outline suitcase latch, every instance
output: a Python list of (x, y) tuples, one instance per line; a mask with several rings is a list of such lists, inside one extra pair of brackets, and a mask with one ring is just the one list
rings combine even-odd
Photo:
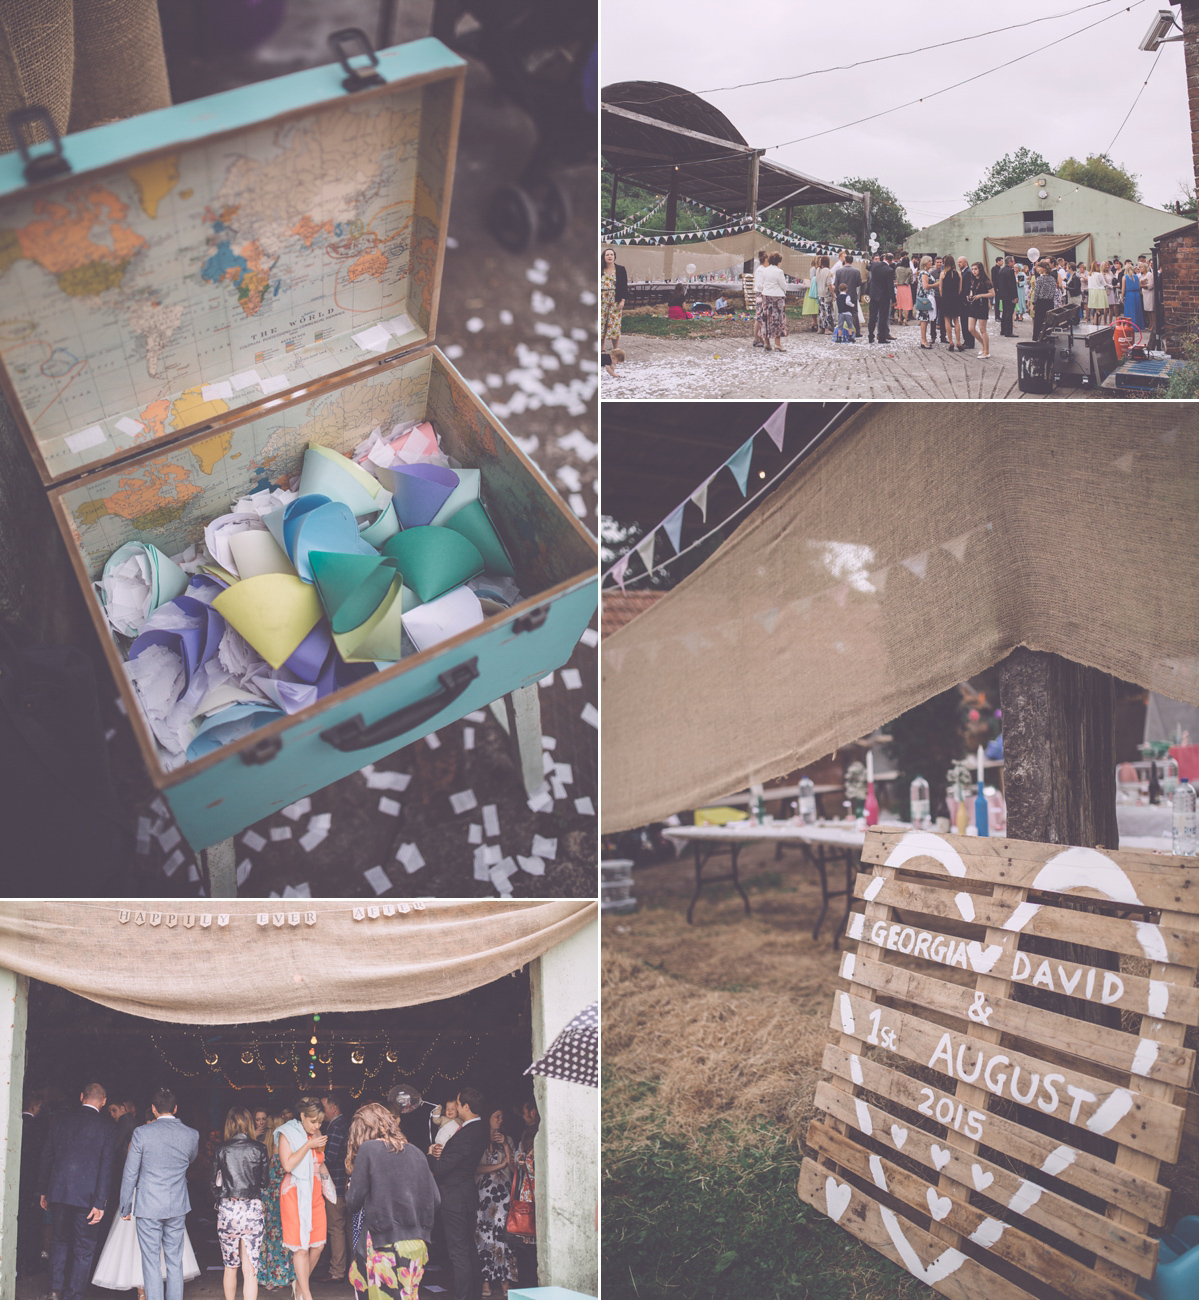
[[(30, 184), (46, 180), (71, 171), (71, 167), (63, 153), (61, 140), (51, 114), (43, 105), (33, 105), (10, 112), (7, 118), (8, 127), (24, 162), (24, 178)], [(23, 128), (41, 126), (46, 136), (46, 141), (51, 147), (50, 152), (33, 154), (25, 138)]]
[(518, 634), (537, 630), (544, 624), (547, 618), (550, 606), (547, 604), (536, 607), (516, 619), (513, 624), (513, 631)]
[(242, 751), (240, 756), (243, 763), (247, 765), (261, 765), (270, 761), (282, 749), (282, 740), (277, 736), (264, 738)]
[[(328, 42), (347, 75), (342, 84), (346, 91), (352, 93), (368, 88), (387, 84), (380, 74), (369, 70), (378, 67), (378, 58), (366, 33), (359, 28), (351, 27), (330, 34)], [(370, 61), (369, 68), (354, 68), (350, 63), (351, 53), (345, 47), (348, 42), (357, 42)]]

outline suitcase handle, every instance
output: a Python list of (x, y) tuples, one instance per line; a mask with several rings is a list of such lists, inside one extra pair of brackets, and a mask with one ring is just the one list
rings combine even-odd
[(457, 699), (478, 676), (477, 657), (473, 657), (439, 675), (440, 688), (430, 695), (406, 706), (368, 726), (360, 714), (321, 733), (321, 738), (342, 752), (349, 752), (375, 746), (401, 735), (433, 717)]

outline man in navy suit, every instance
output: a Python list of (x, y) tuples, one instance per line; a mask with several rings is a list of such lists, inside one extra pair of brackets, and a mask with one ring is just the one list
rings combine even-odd
[(52, 1123), (41, 1157), (39, 1179), (41, 1208), (51, 1211), (52, 1237), (49, 1262), (49, 1300), (81, 1300), (88, 1283), (99, 1234), (99, 1228), (113, 1180), (117, 1129), (104, 1112), (107, 1091), (102, 1083), (90, 1082), (82, 1090), (80, 1108), (57, 1117)]
[(125, 1220), (134, 1214), (141, 1257), (146, 1300), (164, 1300), (163, 1265), (165, 1261), (165, 1300), (183, 1300), (183, 1256), (186, 1214), (191, 1209), (186, 1180), (187, 1171), (199, 1152), (199, 1133), (183, 1124), (176, 1116), (177, 1102), (173, 1092), (161, 1087), (152, 1098), (153, 1121), (134, 1130), (121, 1181), (120, 1212)]
[(444, 1146), (434, 1144), (430, 1149), (431, 1166), (441, 1194), (441, 1211), (453, 1280), (454, 1300), (480, 1300), (482, 1292), (482, 1271), (475, 1237), (479, 1199), (475, 1173), (490, 1140), (490, 1125), (480, 1117), (483, 1109), (483, 1096), (476, 1088), (468, 1087), (461, 1090), (457, 1099), (459, 1128)]

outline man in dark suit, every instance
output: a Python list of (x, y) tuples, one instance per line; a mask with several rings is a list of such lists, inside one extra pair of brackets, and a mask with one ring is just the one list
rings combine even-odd
[(959, 318), (962, 338), (962, 348), (973, 350), (975, 344), (974, 336), (970, 331), (970, 311), (969, 296), (972, 290), (974, 278), (972, 269), (966, 257), (958, 257), (958, 267), (962, 280), (962, 307)]
[(44, 1146), (48, 1124), (43, 1114), (44, 1096), (41, 1091), (29, 1090), (25, 1096), (22, 1113), (22, 1132), (19, 1182), (17, 1267), (19, 1276), (26, 1276), (36, 1271), (40, 1263), (43, 1213), (39, 1204), (39, 1175), (41, 1154)]
[(40, 1206), (51, 1211), (52, 1242), (50, 1252), (48, 1290), (49, 1300), (81, 1300), (87, 1287), (99, 1234), (99, 1228), (113, 1183), (117, 1128), (104, 1112), (107, 1091), (102, 1083), (89, 1082), (81, 1092), (79, 1108), (57, 1117), (52, 1123), (41, 1158), (39, 1174)]
[(1001, 336), (1014, 337), (1013, 320), (1014, 311), (1018, 298), (1018, 285), (1016, 275), (1014, 256), (1008, 255), (1002, 268), (997, 270), (995, 285), (997, 296), (1002, 301)]
[(481, 1118), (484, 1097), (476, 1088), (466, 1086), (458, 1094), (457, 1107), (460, 1127), (443, 1147), (435, 1143), (430, 1149), (431, 1166), (441, 1194), (441, 1210), (452, 1274), (454, 1300), (480, 1300), (482, 1292), (482, 1273), (476, 1242), (476, 1228), (479, 1199), (475, 1172), (490, 1139), (489, 1125)]
[(992, 282), (996, 290), (996, 294), (993, 300), (994, 313), (996, 321), (1000, 321), (1001, 317), (1001, 299), (999, 288), (998, 277), (1004, 265), (1004, 258), (1001, 256), (996, 258), (994, 266), (991, 273)]
[(890, 342), (889, 324), (891, 309), (894, 296), (895, 271), (876, 252), (870, 265), (867, 286), (870, 299), (868, 321), (868, 335), (870, 343), (875, 341), (876, 327), (879, 343)]

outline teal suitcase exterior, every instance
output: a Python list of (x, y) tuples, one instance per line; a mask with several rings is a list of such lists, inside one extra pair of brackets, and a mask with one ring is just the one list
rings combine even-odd
[[(379, 53), (375, 84), (352, 90), (346, 68), (317, 68), (65, 138), (61, 146), (70, 173), (26, 183), (20, 155), (0, 157), (0, 296), (29, 336), (0, 339), (3, 385), (45, 484), (147, 766), (192, 848), (201, 849), (518, 688), (530, 685), (566, 661), (597, 607), (596, 543), (433, 342), (465, 65), (438, 42), (429, 39)], [(128, 540), (150, 541), (170, 555), (203, 538), (203, 526), (241, 496), (297, 475), (310, 440), (347, 453), (379, 424), (432, 419), (448, 454), (482, 470), (484, 500), (513, 560), (522, 601), (472, 630), (397, 663), (197, 760), (165, 771), (122, 666), (122, 657), (92, 585), (111, 552)], [(387, 342), (355, 339), (383, 323)]]

